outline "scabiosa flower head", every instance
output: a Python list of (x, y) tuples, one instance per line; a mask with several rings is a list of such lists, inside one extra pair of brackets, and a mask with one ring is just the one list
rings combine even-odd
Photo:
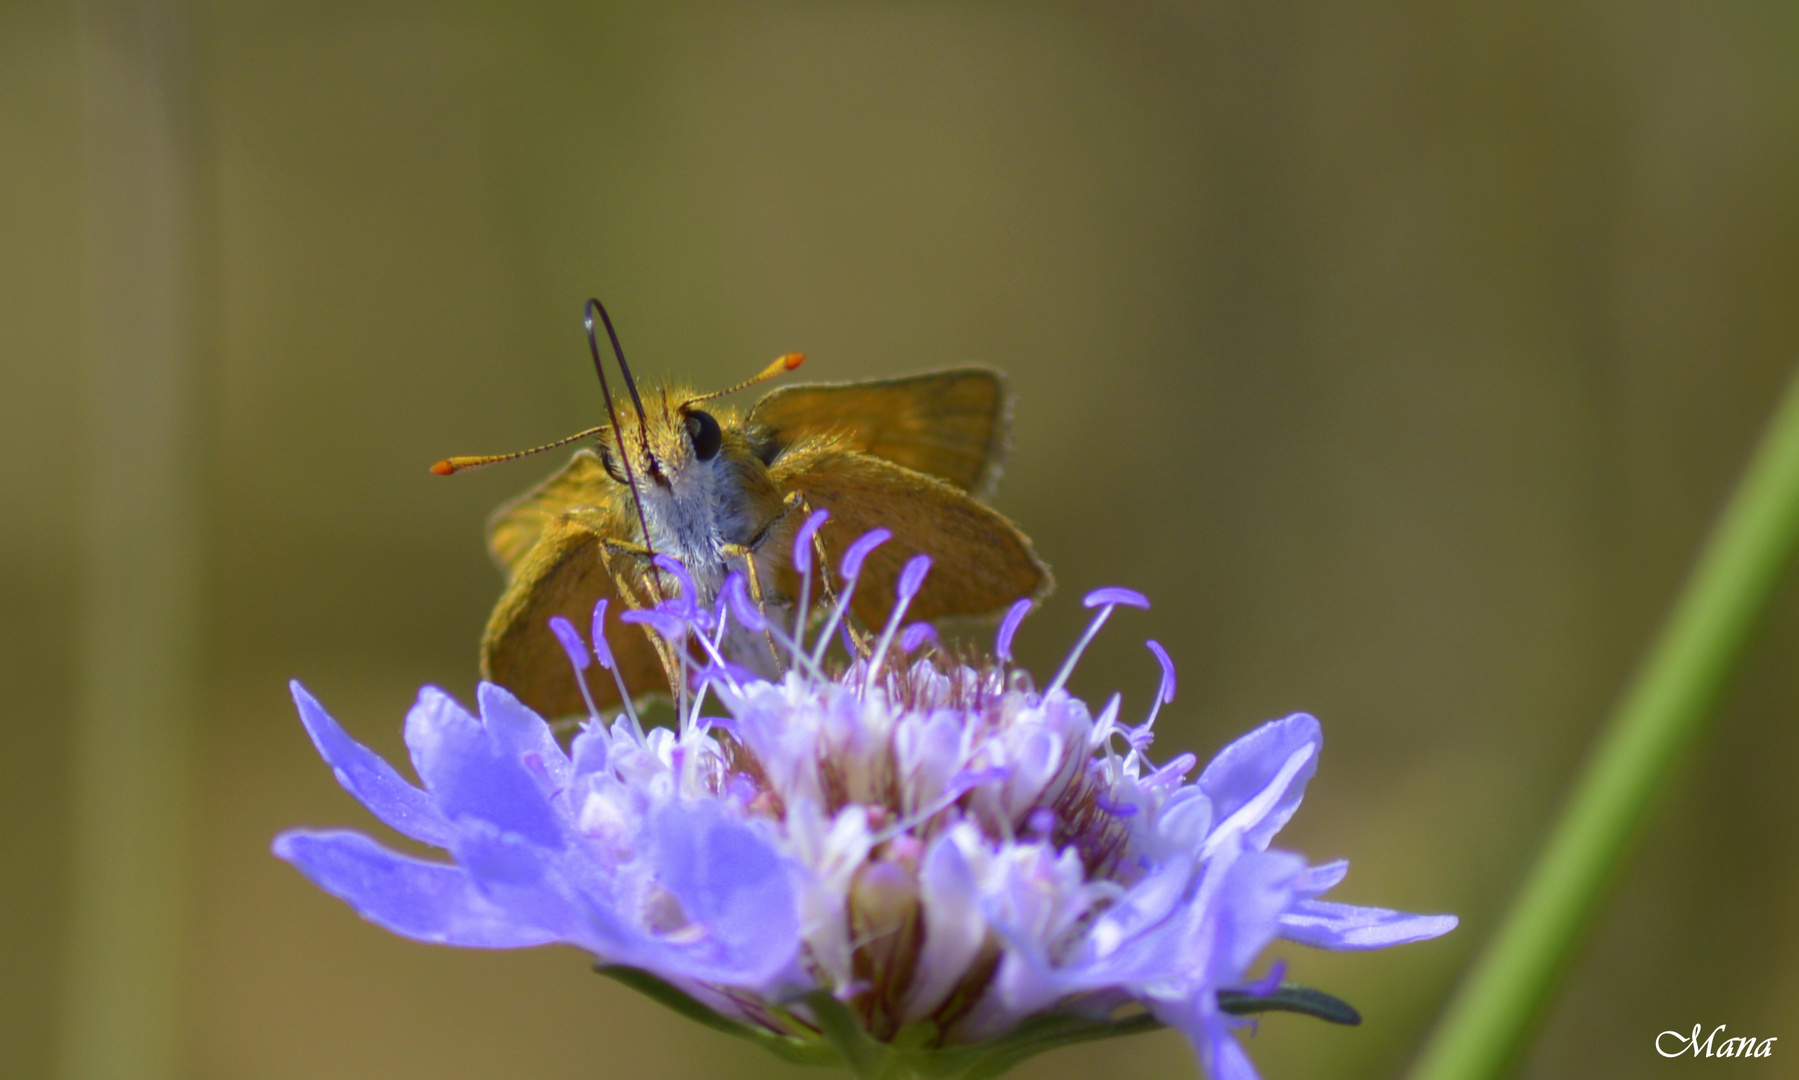
[[(546, 723), (497, 685), (480, 686), (477, 718), (439, 690), (424, 689), (404, 729), (420, 788), (350, 737), (295, 683), (301, 719), (341, 784), (395, 831), (448, 852), (447, 863), (395, 853), (357, 832), (293, 830), (276, 839), (275, 852), (379, 926), (422, 941), (493, 949), (565, 942), (593, 953), (603, 970), (710, 1024), (802, 1061), (843, 1063), (863, 1076), (996, 1075), (1034, 1053), (1070, 1042), (1168, 1025), (1185, 1032), (1213, 1080), (1253, 1080), (1255, 1072), (1232, 1032), (1244, 1013), (1278, 1007), (1354, 1023), (1354, 1011), (1327, 995), (1248, 972), (1275, 937), (1331, 949), (1374, 949), (1443, 935), (1457, 920), (1321, 901), (1348, 871), (1343, 860), (1318, 866), (1270, 847), (1317, 766), (1322, 731), (1307, 714), (1267, 723), (1225, 748), (1196, 777), (1191, 753), (1155, 765), (1149, 755), (1156, 712), (1175, 696), (1175, 667), (1160, 644), (1149, 642), (1163, 678), (1147, 718), (1123, 724), (1116, 695), (1096, 713), (1062, 688), (1082, 649), (1116, 607), (1149, 605), (1129, 589), (1100, 589), (1086, 599), (1096, 618), (1045, 690), (1011, 665), (1011, 640), (1030, 603), (1016, 604), (1002, 623), (993, 660), (952, 662), (927, 627), (900, 625), (930, 566), (925, 557), (907, 564), (889, 625), (874, 634), (848, 633), (849, 663), (823, 666), (863, 557), (886, 537), (877, 530), (846, 552), (842, 591), (814, 645), (765, 618), (740, 581), (729, 582), (710, 611), (689, 590), (633, 618), (672, 643), (688, 667), (677, 697), (678, 727), (645, 729), (631, 710), (608, 724), (593, 716), (564, 748)], [(718, 649), (733, 618), (783, 651), (789, 671), (769, 682), (730, 664)], [(577, 679), (610, 652), (564, 620), (556, 628)]]

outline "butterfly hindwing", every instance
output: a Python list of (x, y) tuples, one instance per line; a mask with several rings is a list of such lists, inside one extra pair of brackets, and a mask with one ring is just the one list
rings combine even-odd
[[(922, 551), (933, 559), (932, 570), (906, 615), (907, 621), (994, 614), (1021, 597), (1042, 597), (1052, 586), (1049, 571), (1036, 557), (1028, 539), (1010, 520), (949, 483), (872, 455), (843, 449), (826, 441), (777, 461), (774, 471), (781, 488), (798, 492), (810, 508), (830, 510), (831, 516), (819, 533), (834, 566), (848, 544), (874, 527), (890, 528), (894, 538), (876, 549), (864, 564), (851, 607), (867, 626), (880, 627), (891, 613), (898, 576), (906, 561)], [(798, 580), (790, 569), (776, 584), (790, 595)]]

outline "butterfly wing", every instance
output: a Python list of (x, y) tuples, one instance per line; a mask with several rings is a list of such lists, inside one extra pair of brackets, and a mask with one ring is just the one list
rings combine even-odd
[(841, 384), (802, 384), (777, 389), (760, 400), (749, 413), (748, 422), (766, 432), (780, 452), (821, 437), (832, 437), (843, 447), (895, 463), (981, 496), (989, 494), (1003, 463), (1009, 426), (1009, 406), (1002, 375), (990, 369), (966, 368), (893, 379)]
[[(572, 666), (548, 622), (554, 616), (562, 615), (587, 635), (596, 603), (608, 598), (605, 636), (632, 698), (668, 690), (664, 667), (643, 627), (619, 622), (619, 614), (628, 609), (620, 600), (604, 545), (605, 537), (590, 513), (574, 510), (547, 522), (490, 617), (481, 645), (481, 677), (505, 687), (544, 717), (558, 717), (587, 712)], [(603, 708), (620, 703), (614, 678), (595, 667), (588, 670), (588, 684), (596, 705)]]
[[(1053, 586), (1049, 570), (1036, 557), (1027, 537), (1005, 517), (950, 483), (870, 454), (860, 453), (823, 440), (778, 460), (771, 471), (782, 490), (798, 492), (813, 509), (829, 509), (831, 516), (819, 533), (834, 565), (846, 546), (871, 529), (885, 526), (895, 535), (867, 558), (852, 601), (853, 612), (870, 628), (883, 625), (891, 612), (898, 575), (908, 559), (922, 551), (933, 559), (932, 571), (906, 614), (909, 621), (993, 614), (1022, 597), (1041, 597)], [(797, 587), (797, 576), (789, 569), (776, 583), (790, 596)]]
[(608, 509), (612, 501), (610, 480), (593, 451), (584, 449), (575, 452), (563, 468), (523, 494), (495, 510), (488, 520), (488, 539), (490, 551), (510, 580), (515, 576), (548, 523), (566, 511), (578, 508)]
[[(604, 542), (613, 531), (609, 480), (595, 455), (583, 449), (562, 470), (495, 513), (489, 523), (489, 548), (508, 575), (507, 587), (491, 615), (481, 645), (481, 677), (504, 686), (546, 718), (586, 712), (571, 664), (548, 624), (552, 616), (563, 616), (587, 635), (596, 602), (609, 598), (606, 628), (608, 642), (633, 697), (667, 688), (667, 682), (654, 647), (643, 628), (617, 621), (627, 607), (619, 600)], [(588, 682), (596, 704), (602, 708), (620, 703), (617, 687), (609, 674), (590, 668)]]

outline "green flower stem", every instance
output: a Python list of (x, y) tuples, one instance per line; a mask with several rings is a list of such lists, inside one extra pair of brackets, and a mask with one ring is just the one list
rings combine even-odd
[(1457, 994), (1422, 1055), (1411, 1080), (1480, 1080), (1500, 1076), (1516, 1063), (1571, 954), (1672, 761), (1703, 727), (1779, 581), (1799, 534), (1799, 376), (1789, 386), (1756, 453), (1653, 648), (1622, 699), (1504, 923)]

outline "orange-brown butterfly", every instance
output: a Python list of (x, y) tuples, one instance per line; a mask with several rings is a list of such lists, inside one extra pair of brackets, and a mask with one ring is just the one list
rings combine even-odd
[[(872, 528), (885, 527), (894, 535), (865, 561), (849, 610), (867, 626), (880, 627), (890, 614), (896, 579), (910, 555), (926, 553), (935, 561), (907, 615), (918, 620), (991, 615), (1021, 597), (1042, 597), (1052, 581), (1024, 533), (980, 500), (994, 485), (1005, 451), (1010, 409), (1001, 375), (989, 369), (966, 368), (877, 381), (789, 386), (763, 396), (746, 414), (697, 406), (796, 368), (803, 357), (789, 353), (743, 384), (703, 396), (670, 387), (639, 394), (605, 308), (589, 299), (585, 325), (608, 411), (608, 423), (548, 445), (513, 454), (447, 459), (432, 467), (441, 476), (593, 438), (559, 471), (495, 513), (488, 523), (488, 542), (508, 581), (482, 640), (481, 673), (548, 717), (583, 712), (586, 707), (549, 620), (558, 614), (584, 627), (598, 600), (611, 599), (605, 627), (618, 670), (633, 697), (667, 690), (678, 666), (660, 638), (617, 619), (620, 612), (680, 593), (679, 580), (652, 565), (654, 555), (671, 555), (685, 565), (701, 603), (712, 604), (730, 571), (741, 570), (770, 618), (791, 618), (798, 596), (829, 596), (829, 570), (847, 545)], [(815, 535), (821, 581), (802, 583), (788, 556), (797, 530), (810, 512), (821, 509), (831, 516)], [(727, 655), (769, 675), (780, 662), (766, 638), (739, 628), (727, 645)], [(595, 333), (596, 311), (608, 332), (633, 407), (622, 415), (610, 393)], [(603, 678), (592, 685), (596, 705), (617, 704), (618, 691)]]

